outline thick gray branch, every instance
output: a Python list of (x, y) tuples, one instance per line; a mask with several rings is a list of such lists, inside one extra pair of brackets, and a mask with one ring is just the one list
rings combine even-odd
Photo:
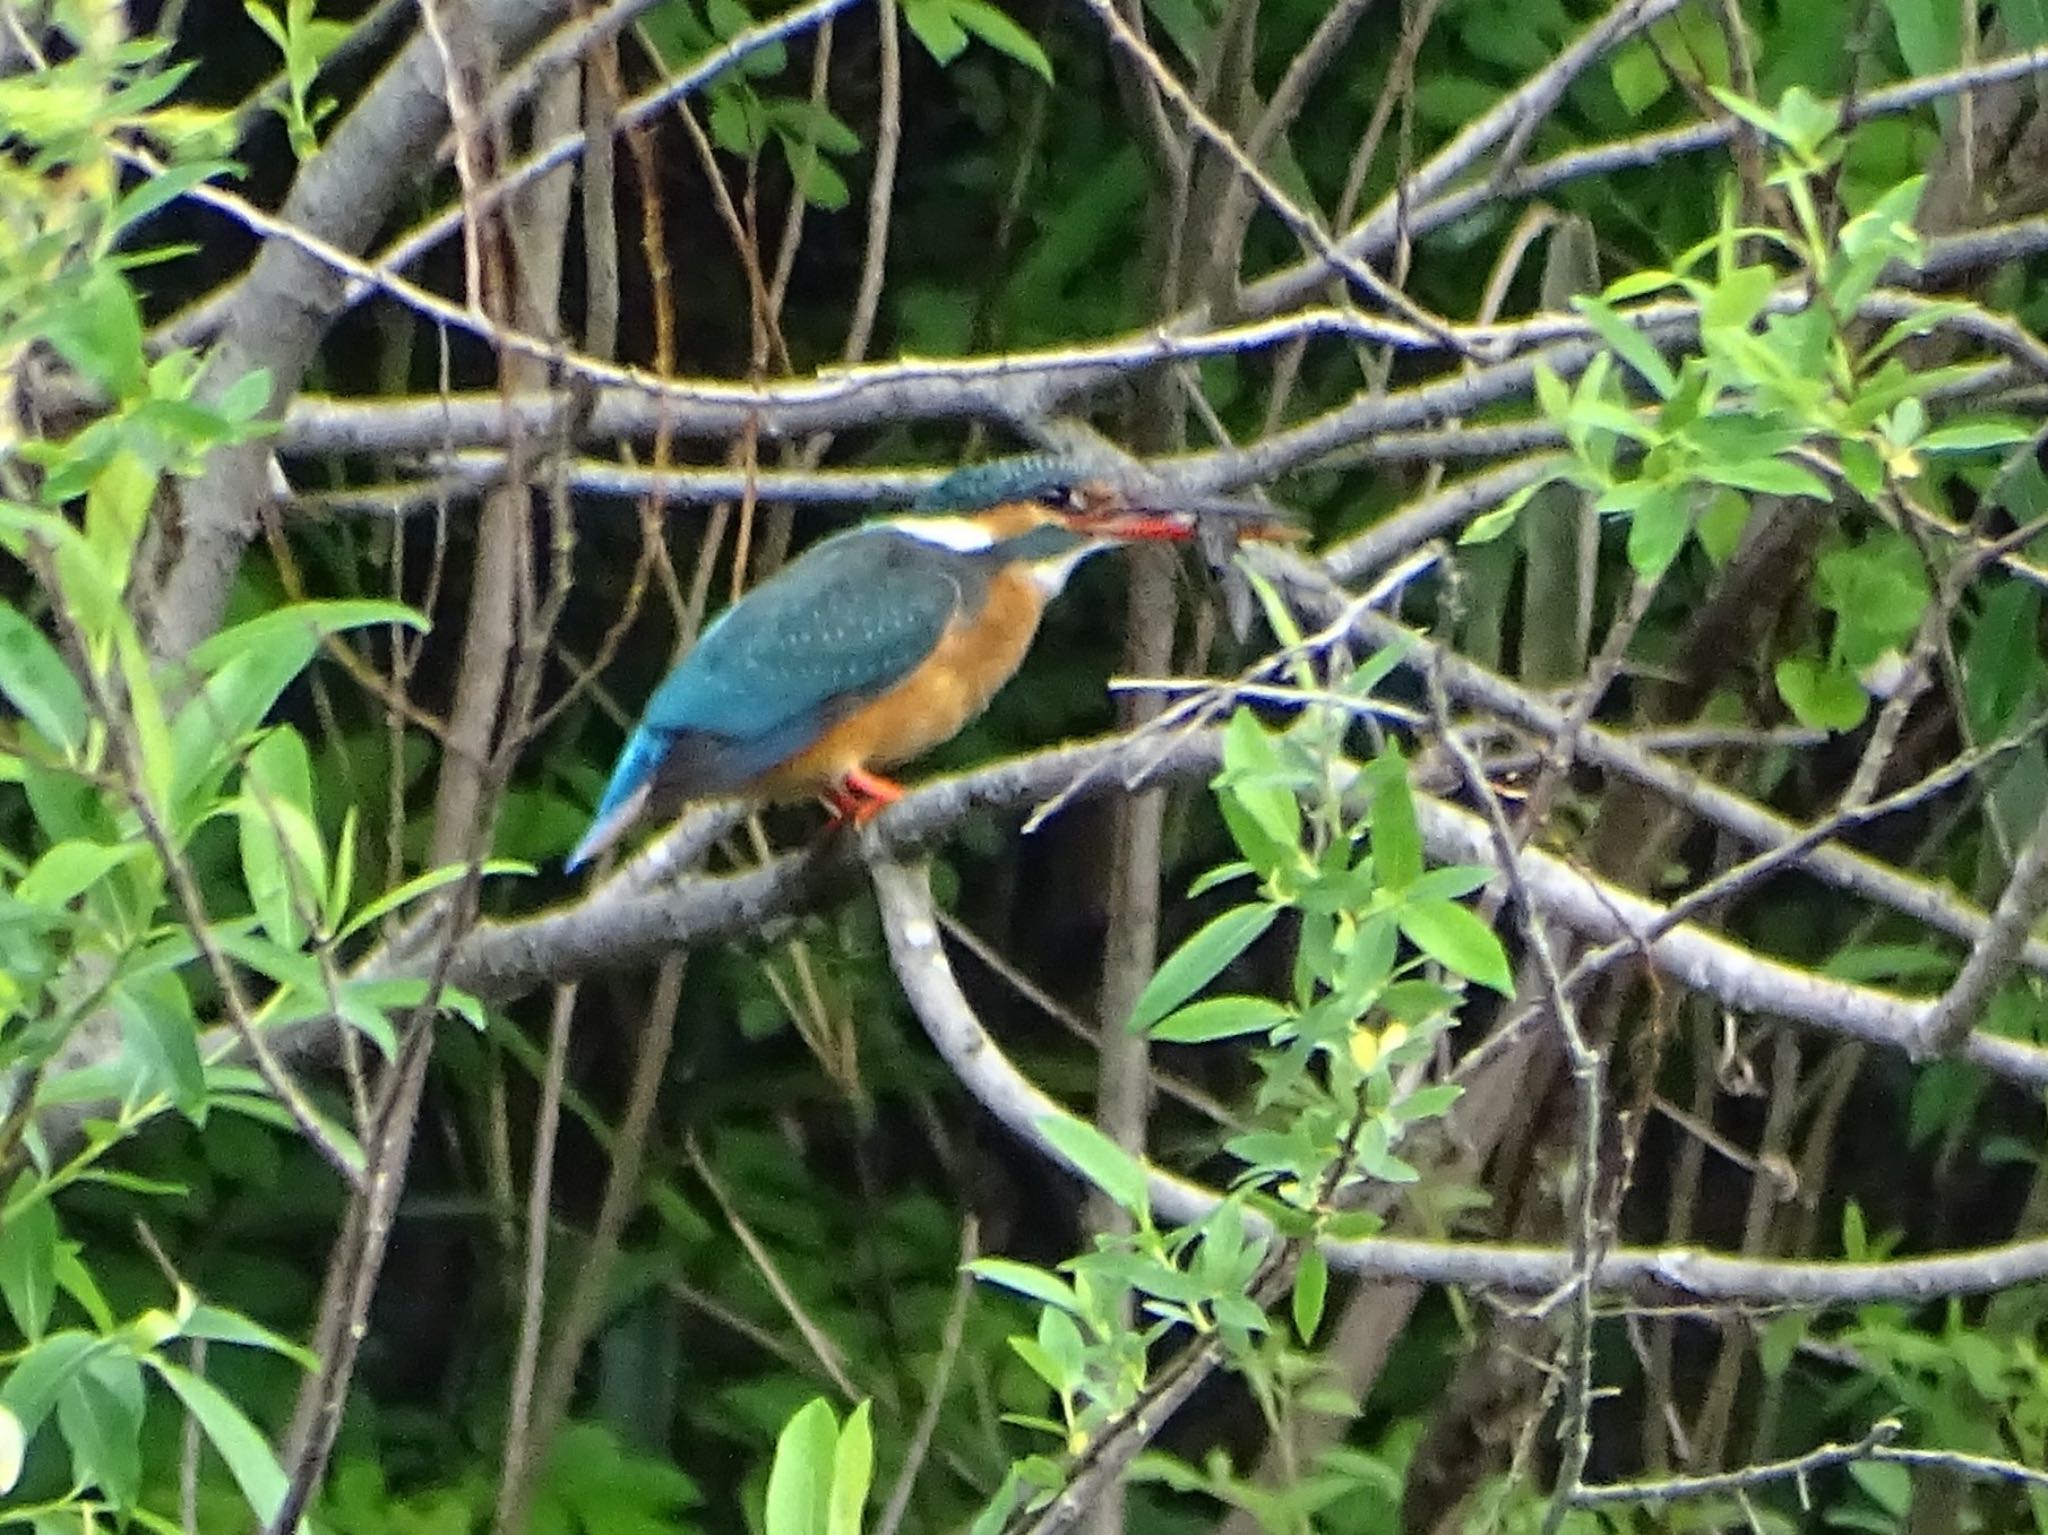
[[(2048, 1277), (2048, 1239), (1944, 1255), (1877, 1263), (1748, 1259), (1691, 1248), (1616, 1249), (1599, 1260), (1592, 1279), (1596, 1289), (1646, 1298), (1805, 1304), (1851, 1304), (1987, 1293)], [(1042, 1128), (1046, 1120), (1075, 1117), (1016, 1068), (986, 1031), (960, 991), (944, 956), (924, 874), (880, 857), (871, 868), (895, 971), (934, 1045), (966, 1087), (997, 1119), (1047, 1159), (1081, 1174)], [(1323, 1244), (1331, 1263), (1361, 1277), (1480, 1287), (1531, 1295), (1552, 1294), (1572, 1277), (1572, 1254), (1561, 1249), (1381, 1237)], [(1156, 1214), (1179, 1224), (1200, 1221), (1220, 1198), (1214, 1190), (1148, 1164), (1148, 1196)], [(1256, 1211), (1246, 1210), (1246, 1230), (1272, 1234)]]
[[(382, 225), (448, 125), (442, 62), (430, 39), (421, 34), (409, 43), (302, 170), (282, 211), (284, 221), (340, 249), (359, 253)], [(243, 552), (270, 493), (267, 443), (258, 442), (214, 451), (201, 475), (183, 489), (181, 526), (158, 539), (161, 566), (149, 618), (152, 646), (160, 656), (180, 656), (217, 628)], [(251, 372), (266, 372), (272, 385), (266, 418), (281, 418), (343, 298), (342, 276), (295, 244), (274, 239), (266, 244), (231, 308), (209, 357), (200, 397), (210, 402)], [(473, 16), (505, 58), (529, 46), (560, 9), (560, 0), (477, 0)]]

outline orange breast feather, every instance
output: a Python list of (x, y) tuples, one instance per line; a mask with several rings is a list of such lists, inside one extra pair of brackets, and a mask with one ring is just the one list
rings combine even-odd
[(950, 738), (985, 709), (996, 692), (1018, 669), (1035, 635), (1046, 598), (1027, 570), (1019, 566), (995, 575), (979, 612), (953, 621), (930, 656), (904, 680), (763, 777), (760, 788), (771, 798), (804, 798), (856, 768), (885, 768), (908, 761)]

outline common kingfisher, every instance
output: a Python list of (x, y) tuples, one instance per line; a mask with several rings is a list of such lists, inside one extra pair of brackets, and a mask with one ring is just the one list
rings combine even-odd
[[(1024, 457), (956, 471), (924, 494), (907, 514), (880, 519), (822, 541), (738, 600), (709, 625), (654, 693), (612, 773), (591, 826), (565, 863), (571, 873), (588, 862), (649, 811), (670, 817), (689, 802), (736, 797), (782, 802), (819, 796), (839, 822), (863, 824), (903, 791), (875, 771), (910, 761), (951, 737), (978, 715), (1021, 664), (1047, 603), (1089, 556), (1133, 540), (1189, 540), (1198, 532), (1197, 509), (1264, 517), (1243, 503), (1190, 500), (1180, 508), (1157, 506), (1058, 460)], [(1243, 536), (1268, 536), (1253, 523)]]

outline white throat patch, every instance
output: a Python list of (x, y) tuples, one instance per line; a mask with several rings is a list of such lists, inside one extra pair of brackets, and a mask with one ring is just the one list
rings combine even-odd
[(985, 527), (969, 518), (928, 515), (889, 519), (887, 525), (916, 539), (961, 553), (969, 553), (989, 549), (995, 541)]
[(1035, 563), (1031, 568), (1031, 578), (1048, 599), (1060, 594), (1074, 570), (1082, 561), (1115, 545), (1108, 540), (1082, 544), (1058, 560)]

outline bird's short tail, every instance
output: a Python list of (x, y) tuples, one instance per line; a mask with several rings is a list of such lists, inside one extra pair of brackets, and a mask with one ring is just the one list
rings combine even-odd
[(636, 728), (620, 757), (590, 826), (564, 863), (565, 872), (574, 873), (615, 842), (644, 811), (654, 776), (670, 744), (666, 737), (643, 726)]

